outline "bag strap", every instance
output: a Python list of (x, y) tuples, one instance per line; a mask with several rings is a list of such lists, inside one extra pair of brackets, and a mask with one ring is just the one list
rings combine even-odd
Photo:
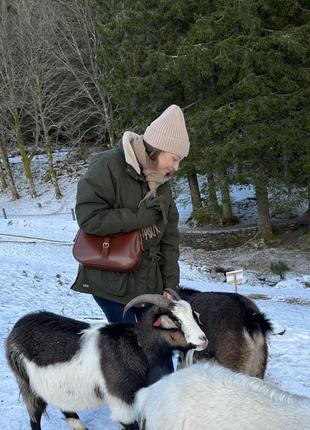
[(103, 256), (106, 258), (108, 257), (108, 253), (110, 244), (110, 236), (106, 236), (104, 237), (103, 238), (102, 245), (102, 249), (101, 251)]

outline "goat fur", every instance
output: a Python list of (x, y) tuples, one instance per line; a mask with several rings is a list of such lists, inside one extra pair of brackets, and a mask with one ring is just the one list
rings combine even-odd
[(110, 407), (112, 419), (128, 425), (134, 421), (133, 405), (135, 394), (139, 388), (147, 385), (148, 371), (171, 358), (174, 350), (206, 346), (206, 337), (194, 319), (190, 305), (184, 301), (173, 302), (169, 303), (169, 309), (162, 309), (154, 305), (148, 309), (137, 324), (114, 324), (92, 325), (48, 312), (40, 312), (26, 315), (17, 322), (8, 337), (6, 344), (7, 360), (16, 378), (28, 410), (32, 430), (40, 430), (40, 419), (48, 403), (59, 407), (74, 430), (85, 429), (75, 412), (106, 404)]
[[(187, 300), (191, 305), (192, 309), (199, 314), (202, 329), (206, 334), (209, 342), (207, 348), (203, 351), (194, 353), (194, 362), (210, 360), (215, 360), (222, 365), (235, 371), (244, 373), (256, 377), (263, 378), (265, 373), (268, 357), (268, 335), (272, 333), (272, 324), (260, 310), (254, 302), (246, 297), (235, 293), (213, 292), (201, 292), (196, 290), (181, 288), (179, 294), (183, 300)], [(179, 368), (184, 367), (185, 361), (181, 355)]]
[(257, 378), (234, 372), (216, 363), (199, 363), (166, 376), (156, 383), (146, 388), (139, 390), (136, 396), (135, 409), (137, 417), (140, 423), (144, 423), (144, 430), (250, 430), (310, 430), (310, 399), (281, 390)]

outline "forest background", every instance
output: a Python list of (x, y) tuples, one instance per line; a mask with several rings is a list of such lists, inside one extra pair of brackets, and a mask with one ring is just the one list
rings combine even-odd
[[(289, 211), (288, 205), (306, 202), (310, 221), (310, 123), (309, 113), (310, 71), (309, 62), (310, 8), (308, 0), (155, 0), (0, 0), (0, 194), (9, 188), (12, 199), (19, 199), (9, 155), (20, 154), (25, 178), (31, 198), (37, 195), (31, 160), (38, 152), (47, 155), (48, 163), (45, 179), (51, 182), (57, 199), (62, 197), (54, 155), (56, 149), (67, 148), (73, 161), (88, 158), (89, 154), (115, 146), (124, 131), (129, 129), (139, 133), (171, 103), (179, 104), (184, 111), (191, 143), (190, 153), (179, 174), (186, 177), (190, 187), (194, 218), (201, 223), (231, 225), (238, 222), (232, 211), (230, 189), (231, 185), (252, 185), (255, 190), (260, 235), (272, 245), (274, 239), (270, 211), (270, 199), (277, 195), (280, 203), (278, 210)], [(203, 198), (197, 176), (206, 177), (208, 186)], [(310, 243), (310, 222), (303, 239)]]

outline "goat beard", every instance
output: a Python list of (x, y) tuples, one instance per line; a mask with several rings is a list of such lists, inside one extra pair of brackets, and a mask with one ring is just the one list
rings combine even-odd
[(194, 350), (196, 351), (198, 347), (195, 345), (191, 343), (187, 344), (186, 346), (182, 347), (178, 347), (178, 350), (181, 352), (186, 353), (190, 350)]

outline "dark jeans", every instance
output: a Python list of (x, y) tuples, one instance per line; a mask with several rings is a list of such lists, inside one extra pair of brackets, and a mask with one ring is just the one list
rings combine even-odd
[(117, 323), (122, 322), (135, 323), (139, 320), (147, 308), (148, 307), (136, 308), (138, 307), (131, 308), (128, 310), (123, 318), (124, 305), (120, 303), (108, 300), (94, 295), (94, 298), (96, 302), (103, 311), (109, 323)]
[[(94, 295), (94, 298), (96, 302), (103, 311), (107, 319), (111, 323), (125, 322), (132, 323), (136, 323), (141, 317), (148, 307), (139, 308), (135, 307), (128, 310), (124, 318), (123, 317), (123, 311), (125, 306), (123, 304), (108, 300)], [(159, 380), (163, 376), (173, 372), (174, 370), (172, 359), (162, 363), (161, 364), (150, 369), (147, 375), (147, 380), (148, 386)]]

